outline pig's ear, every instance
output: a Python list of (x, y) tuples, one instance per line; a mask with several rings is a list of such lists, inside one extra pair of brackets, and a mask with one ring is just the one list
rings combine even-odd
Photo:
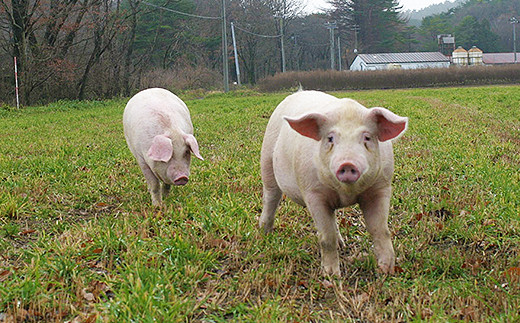
[(388, 140), (393, 139), (401, 135), (407, 129), (408, 123), (408, 118), (399, 116), (395, 114), (387, 109), (379, 107), (375, 107), (370, 109), (370, 118), (376, 122), (378, 131), (378, 136), (379, 140), (383, 142)]
[(171, 139), (164, 135), (158, 135), (153, 138), (152, 144), (148, 151), (148, 155), (152, 160), (165, 162), (169, 161), (172, 156), (173, 151), (173, 147)]
[(199, 152), (199, 148), (198, 143), (196, 139), (193, 135), (189, 134), (184, 134), (183, 137), (186, 144), (187, 144), (191, 151), (195, 156), (196, 157), (201, 160), (204, 160), (202, 156), (201, 156)]
[(321, 114), (315, 113), (310, 113), (295, 119), (285, 116), (284, 118), (295, 131), (302, 135), (313, 139), (319, 141), (322, 137), (322, 129), (324, 125), (327, 121), (327, 117)]

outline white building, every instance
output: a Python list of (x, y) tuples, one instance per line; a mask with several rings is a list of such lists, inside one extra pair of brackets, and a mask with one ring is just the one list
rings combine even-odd
[(446, 68), (450, 66), (450, 59), (446, 56), (439, 52), (413, 52), (409, 53), (388, 53), (366, 54), (359, 54), (354, 60), (350, 67), (350, 70), (374, 70), (397, 69), (408, 69), (431, 68)]

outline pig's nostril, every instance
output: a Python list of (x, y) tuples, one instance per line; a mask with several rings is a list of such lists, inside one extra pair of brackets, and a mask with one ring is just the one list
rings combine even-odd
[(359, 178), (361, 174), (357, 167), (354, 164), (350, 163), (343, 163), (339, 168), (336, 174), (337, 179), (341, 182), (348, 183), (352, 183), (356, 182)]
[(188, 177), (184, 176), (182, 176), (178, 177), (178, 178), (174, 180), (174, 185), (183, 185), (187, 184), (188, 180)]

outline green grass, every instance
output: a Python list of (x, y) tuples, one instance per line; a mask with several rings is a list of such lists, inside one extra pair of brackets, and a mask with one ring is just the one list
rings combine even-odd
[(173, 189), (162, 209), (153, 209), (143, 177), (123, 138), (121, 119), (126, 101), (82, 102), (63, 102), (15, 111), (0, 110), (0, 320), (55, 321), (77, 320), (94, 321), (202, 321), (209, 322), (238, 321), (487, 321), (511, 322), (520, 320), (520, 108), (520, 86), (507, 86), (333, 93), (339, 97), (353, 97), (368, 106), (383, 106), (411, 119), (408, 131), (395, 145), (396, 167), (390, 221), (399, 272), (391, 277), (377, 273), (370, 241), (357, 206), (338, 211), (340, 228), (348, 246), (341, 253), (342, 279), (326, 279), (320, 275), (320, 259), (315, 229), (306, 210), (285, 199), (277, 215), (275, 233), (264, 237), (256, 228), (261, 209), (260, 149), (264, 130), (272, 110), (287, 94), (258, 94), (254, 92), (206, 95), (203, 99), (185, 97), (205, 161), (193, 160), (189, 185)]

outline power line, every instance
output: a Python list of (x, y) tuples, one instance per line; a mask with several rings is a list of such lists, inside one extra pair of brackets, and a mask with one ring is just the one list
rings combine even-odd
[(225, 0), (222, 0), (222, 4), (221, 7), (222, 13), (220, 17), (215, 17), (196, 15), (183, 12), (150, 3), (146, 1), (142, 1), (143, 4), (157, 8), (163, 10), (169, 11), (178, 14), (190, 17), (203, 19), (220, 20), (222, 21), (222, 48), (223, 70), (223, 77), (224, 93), (229, 91), (228, 63), (227, 50), (226, 25)]
[(183, 12), (153, 4), (145, 1), (141, 1), (143, 4), (154, 7), (160, 9), (187, 16), (195, 18), (205, 19), (209, 19), (218, 20), (222, 19), (222, 17), (218, 17), (204, 16), (191, 14)]
[(240, 27), (235, 24), (234, 27), (246, 33), (256, 36), (266, 38), (278, 38), (282, 36), (282, 34), (276, 35), (264, 35), (255, 33), (247, 30)]
[[(226, 93), (228, 90), (228, 84), (227, 57), (227, 46), (226, 33), (225, 0), (222, 0), (222, 15), (218, 17), (197, 15), (184, 12), (161, 6), (142, 0), (141, 2), (146, 5), (159, 9), (190, 17), (202, 19), (222, 20), (222, 47), (223, 59), (224, 89)], [(235, 25), (234, 26), (235, 28), (245, 33), (255, 36), (265, 38), (279, 38), (283, 41), (283, 33), (276, 35), (268, 35), (256, 33), (240, 27)], [(313, 46), (322, 46), (326, 44), (311, 44), (307, 43), (306, 45)], [(284, 62), (283, 53), (283, 42), (282, 44), (282, 59)], [(285, 71), (284, 65), (282, 68)], [(281, 30), (283, 27), (281, 25)]]
[[(153, 4), (146, 1), (141, 1), (143, 4), (154, 7), (160, 9), (187, 16), (196, 18), (205, 19), (209, 19), (218, 20), (222, 19), (222, 17), (218, 17), (204, 16), (191, 14), (179, 11), (169, 8)], [(283, 36), (282, 34), (274, 35), (268, 35), (255, 33), (240, 27), (235, 24), (235, 28), (240, 30), (243, 32), (256, 36), (266, 38), (279, 38)], [(316, 46), (322, 46), (322, 44), (317, 44), (319, 45), (313, 45)], [(326, 45), (328, 44), (323, 44)]]
[(319, 47), (330, 46), (330, 43), (310, 43), (305, 41), (299, 40), (299, 44), (302, 44), (308, 46), (315, 47)]

